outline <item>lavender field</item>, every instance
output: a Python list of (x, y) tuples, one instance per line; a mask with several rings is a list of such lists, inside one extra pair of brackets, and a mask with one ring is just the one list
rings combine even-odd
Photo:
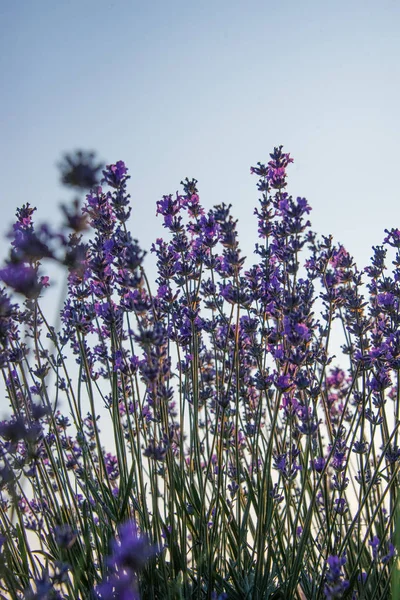
[[(257, 188), (254, 202), (258, 233), (252, 256), (242, 256), (234, 207), (223, 202), (205, 211), (196, 179), (183, 179), (179, 192), (163, 196), (154, 206), (166, 232), (150, 247), (158, 268), (155, 281), (146, 275), (140, 237), (140, 205), (130, 202), (128, 166), (121, 162), (84, 172), (89, 190), (82, 207), (78, 201), (63, 207), (64, 227), (54, 228), (27, 202), (17, 210), (9, 253), (0, 270), (0, 356), (4, 387), (0, 436), (0, 597), (14, 599), (166, 599), (251, 600), (399, 599), (398, 528), (400, 388), (400, 229), (387, 229), (382, 244), (372, 247), (370, 265), (359, 268), (347, 250), (331, 236), (312, 231), (309, 219), (311, 208), (305, 198), (289, 195), (287, 180), (293, 160), (280, 146), (250, 170)], [(54, 325), (44, 309), (57, 304), (59, 295), (47, 273), (56, 266), (67, 287)], [(340, 339), (341, 354), (332, 351), (332, 337)]]

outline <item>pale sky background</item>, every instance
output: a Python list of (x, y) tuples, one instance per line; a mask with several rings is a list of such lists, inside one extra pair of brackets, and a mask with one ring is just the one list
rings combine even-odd
[[(60, 221), (59, 204), (74, 195), (59, 185), (56, 165), (63, 152), (79, 148), (93, 150), (107, 163), (125, 160), (132, 176), (129, 187), (133, 202), (132, 233), (148, 251), (152, 242), (163, 234), (161, 219), (155, 217), (156, 201), (164, 194), (176, 192), (185, 176), (198, 178), (201, 199), (206, 208), (221, 202), (232, 203), (244, 254), (250, 257), (257, 237), (253, 208), (257, 205), (256, 177), (250, 175), (250, 166), (265, 161), (275, 145), (281, 144), (296, 160), (289, 170), (289, 192), (306, 197), (313, 208), (311, 218), (313, 229), (341, 241), (362, 267), (368, 263), (372, 246), (382, 242), (385, 228), (400, 226), (398, 167), (400, 143), (400, 0), (292, 1), (157, 1), (153, 2), (89, 0), (0, 0), (0, 61), (2, 74), (0, 156), (2, 175), (0, 233), (8, 231), (17, 206), (28, 202), (38, 207), (37, 220)], [(0, 244), (2, 258), (7, 253), (3, 240)]]

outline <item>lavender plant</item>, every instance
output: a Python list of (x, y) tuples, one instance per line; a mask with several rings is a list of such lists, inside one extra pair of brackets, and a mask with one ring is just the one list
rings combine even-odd
[[(389, 229), (382, 245), (374, 247), (370, 266), (359, 272), (350, 254), (329, 236), (319, 237), (310, 230), (308, 202), (303, 198), (294, 198), (287, 193), (287, 169), (292, 159), (278, 146), (267, 163), (250, 169), (258, 178), (258, 238), (253, 266), (242, 255), (231, 207), (223, 203), (206, 212), (201, 204), (196, 180), (183, 180), (181, 193), (165, 196), (156, 205), (167, 235), (153, 244), (158, 276), (151, 290), (143, 265), (145, 255), (127, 227), (131, 212), (127, 168), (121, 160), (103, 171), (103, 187), (93, 187), (82, 211), (63, 209), (67, 221), (62, 232), (33, 225), (34, 210), (28, 203), (18, 210), (13, 230), (10, 256), (0, 275), (6, 286), (26, 299), (18, 304), (4, 287), (0, 293), (0, 362), (10, 414), (0, 423), (0, 587), (2, 599), (164, 599), (255, 600), (352, 598), (374, 600), (396, 597), (392, 577), (398, 577), (395, 532), (398, 498), (400, 384), (400, 230)], [(62, 266), (67, 271), (68, 293), (62, 308), (60, 331), (51, 326), (42, 307), (49, 280), (42, 270), (47, 260)], [(342, 357), (332, 356), (331, 339), (339, 324), (343, 334)], [(388, 252), (393, 255), (392, 268), (386, 266)]]

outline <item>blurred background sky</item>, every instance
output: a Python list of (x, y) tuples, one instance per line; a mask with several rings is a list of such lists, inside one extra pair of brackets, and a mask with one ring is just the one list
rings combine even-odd
[[(313, 209), (310, 217), (313, 229), (341, 241), (362, 267), (368, 263), (372, 245), (381, 244), (385, 228), (400, 226), (398, 169), (400, 142), (400, 4), (399, 0), (293, 1), (204, 1), (52, 0), (0, 2), (0, 55), (2, 82), (0, 155), (2, 172), (0, 233), (8, 231), (17, 206), (27, 202), (38, 207), (37, 221), (60, 222), (59, 204), (74, 196), (61, 186), (56, 165), (63, 153), (76, 149), (95, 150), (98, 158), (108, 163), (124, 159), (132, 177), (129, 187), (133, 202), (131, 229), (146, 250), (163, 232), (161, 219), (155, 217), (156, 201), (164, 194), (176, 192), (183, 177), (198, 178), (202, 204), (208, 207), (221, 202), (231, 203), (238, 219), (243, 251), (249, 257), (258, 238), (253, 210), (257, 203), (256, 177), (250, 175), (250, 166), (265, 161), (275, 145), (283, 144), (295, 161), (289, 170), (289, 192), (307, 198)], [(7, 253), (3, 240), (0, 246), (2, 257)]]

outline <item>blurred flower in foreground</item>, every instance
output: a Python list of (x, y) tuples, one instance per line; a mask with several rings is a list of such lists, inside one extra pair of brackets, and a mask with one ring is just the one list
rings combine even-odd
[(0, 279), (7, 285), (12, 288), (17, 292), (25, 296), (30, 299), (37, 298), (43, 287), (48, 287), (48, 277), (38, 277), (37, 269), (29, 265), (21, 264), (10, 264), (0, 270)]
[(95, 153), (78, 150), (73, 155), (69, 154), (65, 154), (62, 162), (58, 165), (61, 172), (61, 180), (64, 185), (82, 189), (82, 190), (89, 189), (99, 184), (99, 175), (104, 166), (103, 163), (95, 163)]
[(156, 554), (157, 550), (156, 546), (151, 545), (146, 535), (139, 534), (135, 521), (131, 520), (120, 526), (118, 532), (118, 541), (114, 540), (111, 547), (112, 553), (108, 560), (111, 571), (110, 575), (97, 587), (96, 592), (98, 598), (117, 598), (120, 600), (139, 600), (140, 596), (137, 589), (136, 577), (139, 571), (143, 569), (149, 559)]
[(328, 566), (328, 570), (326, 574), (326, 584), (324, 590), (325, 598), (328, 600), (332, 600), (342, 598), (349, 586), (349, 582), (343, 576), (342, 568), (346, 563), (346, 556), (337, 556), (333, 555), (328, 557), (327, 562)]

